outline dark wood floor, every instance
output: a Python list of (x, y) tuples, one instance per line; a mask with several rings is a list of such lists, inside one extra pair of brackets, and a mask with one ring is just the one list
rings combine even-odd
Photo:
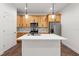
[(61, 44), (61, 56), (79, 56), (79, 54), (78, 54), (69, 48), (63, 44)]
[[(22, 56), (22, 52), (20, 51), (22, 51), (21, 46), (22, 48), (21, 43), (20, 41), (18, 44), (7, 51), (1, 56)], [(76, 53), (69, 48), (62, 44), (61, 45), (61, 56), (79, 56), (79, 54)]]
[(21, 50), (22, 51), (21, 47), (22, 47), (21, 42), (20, 41), (17, 45), (6, 51), (4, 53), (2, 56), (22, 56)]

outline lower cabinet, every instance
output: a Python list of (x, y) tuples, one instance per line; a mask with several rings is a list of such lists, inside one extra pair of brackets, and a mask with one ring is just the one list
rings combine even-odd
[(28, 34), (25, 32), (17, 32), (17, 38), (24, 35), (24, 34)]
[(28, 34), (25, 32), (17, 32), (17, 39), (16, 40), (18, 44), (19, 42), (20, 44), (21, 40), (18, 40), (18, 38), (24, 35), (24, 34)]

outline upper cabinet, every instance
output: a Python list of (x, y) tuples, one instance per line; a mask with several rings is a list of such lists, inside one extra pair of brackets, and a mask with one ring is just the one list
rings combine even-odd
[(20, 16), (17, 16), (17, 27), (21, 26), (20, 25)]
[(17, 16), (17, 27), (22, 27), (22, 16)]
[(56, 22), (59, 23), (61, 22), (61, 14), (57, 13), (59, 14), (56, 14), (56, 16), (54, 20), (53, 18), (52, 20), (52, 15), (50, 13), (48, 16), (48, 22), (54, 22), (55, 19), (55, 23)]
[(21, 16), (17, 16), (17, 27), (30, 27), (30, 23), (34, 22), (38, 23), (38, 27), (48, 27), (48, 20), (47, 16), (39, 15), (41, 16), (29, 16), (27, 20), (23, 15)]
[(56, 14), (56, 22), (61, 23), (61, 14)]
[(41, 16), (39, 20), (40, 20), (39, 23), (39, 27), (48, 27), (48, 20), (47, 16)]
[(22, 25), (23, 23), (22, 27), (27, 27), (27, 22), (28, 22), (24, 16), (22, 16)]
[[(52, 19), (52, 15), (35, 15), (37, 16), (33, 15), (32, 17), (32, 15), (27, 18), (29, 19), (26, 19), (24, 15), (19, 15), (21, 16), (17, 16), (17, 27), (22, 27), (27, 28), (25, 27), (30, 27), (30, 23), (34, 22), (38, 23), (38, 27), (48, 27), (49, 22), (54, 22), (54, 19)], [(55, 22), (60, 23), (61, 21), (61, 14), (56, 14), (55, 21)]]

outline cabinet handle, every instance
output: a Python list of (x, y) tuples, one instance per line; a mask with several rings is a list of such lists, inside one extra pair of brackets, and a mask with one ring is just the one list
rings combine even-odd
[(22, 25), (23, 27), (23, 24)]
[(19, 25), (20, 27), (20, 24)]
[(43, 28), (43, 23), (42, 26)]

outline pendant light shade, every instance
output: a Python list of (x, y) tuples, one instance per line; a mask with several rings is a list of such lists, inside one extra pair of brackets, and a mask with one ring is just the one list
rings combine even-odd
[(56, 16), (54, 10), (54, 2), (52, 5), (52, 19), (55, 19)]
[(27, 5), (26, 3), (25, 9), (26, 11), (25, 16), (26, 20), (28, 18), (27, 9)]
[(52, 19), (55, 19), (56, 16), (53, 14), (52, 15)]
[(27, 19), (28, 18), (28, 14), (25, 14), (25, 18)]

